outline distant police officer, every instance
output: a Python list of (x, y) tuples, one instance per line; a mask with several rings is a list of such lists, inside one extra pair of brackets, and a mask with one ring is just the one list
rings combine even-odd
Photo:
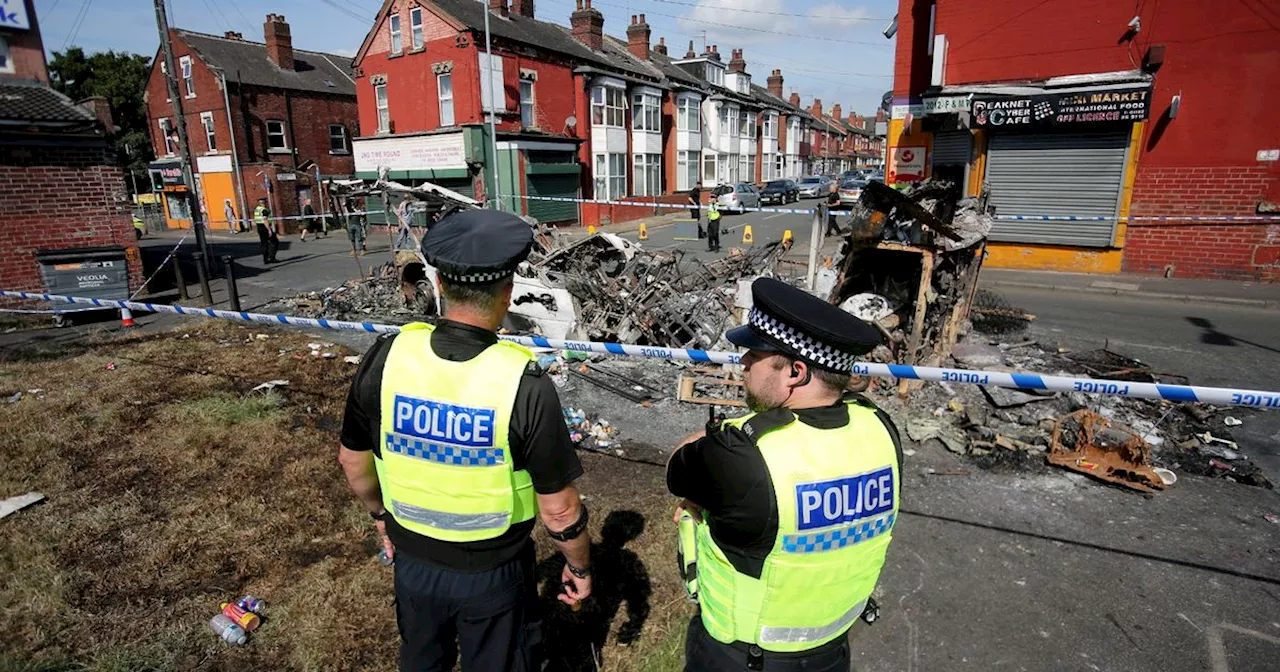
[(253, 216), (256, 230), (260, 240), (260, 249), (263, 256), (264, 265), (277, 262), (277, 252), (279, 248), (279, 243), (277, 226), (271, 219), (272, 213), (265, 198), (260, 198), (254, 211)]
[(573, 484), (583, 469), (571, 444), (555, 387), (540, 371), (529, 350), (495, 337), (511, 299), (514, 268), (527, 257), (533, 238), (530, 226), (514, 215), (490, 210), (471, 210), (448, 216), (429, 231), (421, 245), (425, 257), (439, 271), (438, 287), (446, 305), (440, 325), (407, 324), (398, 335), (381, 337), (364, 357), (349, 393), (339, 458), (351, 488), (376, 521), (387, 554), (394, 554), (397, 614), (402, 641), (400, 670), (452, 670), (459, 651), (463, 672), (538, 669), (533, 648), (540, 638), (531, 615), (537, 597), (532, 531), (537, 513), (567, 561), (562, 576), (564, 603), (575, 605), (592, 592), (587, 513)]
[(708, 206), (707, 245), (707, 250), (714, 252), (720, 251), (720, 221), (722, 214), (716, 198), (713, 196)]
[(851, 662), (846, 633), (863, 611), (880, 575), (898, 508), (901, 456), (897, 430), (886, 415), (865, 399), (845, 392), (856, 357), (872, 349), (880, 337), (871, 326), (803, 291), (773, 279), (757, 279), (752, 286), (754, 302), (748, 324), (729, 331), (728, 340), (748, 350), (743, 359), (750, 415), (713, 426), (688, 438), (674, 451), (666, 470), (669, 491), (685, 499), (675, 517), (680, 526), (682, 573), (700, 608), (687, 629), (686, 670), (692, 672), (735, 670), (847, 671)]

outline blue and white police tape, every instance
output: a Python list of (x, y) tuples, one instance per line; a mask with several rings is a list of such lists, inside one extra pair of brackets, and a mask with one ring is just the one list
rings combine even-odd
[[(1080, 378), (1029, 373), (967, 370), (895, 364), (859, 363), (853, 369), (854, 374), (872, 377), (997, 386), (1007, 388), (1070, 392), (1174, 401), (1280, 409), (1280, 392), (1230, 388), (1173, 385)], [(0, 290), (0, 297), (93, 305), (104, 308), (128, 308), (135, 311), (166, 312), (185, 316), (219, 318), (242, 321), (372, 333), (398, 333), (400, 326), (223, 310), (26, 292)], [(741, 360), (741, 354), (727, 352), (599, 342), (565, 340), (540, 337), (501, 335), (502, 339), (532, 347), (622, 356), (707, 363), (738, 364)]]
[[(662, 203), (639, 201), (631, 201), (600, 199), (590, 199), (517, 195), (507, 195), (499, 198), (517, 198), (527, 200), (534, 200), (558, 202), (587, 203), (610, 205), (634, 206), (682, 210), (690, 210), (696, 208), (700, 210), (708, 210), (710, 206), (704, 205)], [(730, 208), (726, 207), (722, 208), (722, 212), (765, 212), (775, 214), (795, 214), (812, 216), (816, 210), (793, 209), (743, 208)]]
[(1280, 216), (1275, 215), (1267, 216), (1234, 216), (1226, 215), (1216, 216), (1208, 215), (1186, 216), (1086, 216), (1064, 215), (997, 215), (994, 219), (1001, 221), (1123, 221), (1131, 222), (1158, 221), (1162, 222), (1171, 221), (1214, 222), (1224, 221), (1233, 222), (1272, 222), (1280, 224)]

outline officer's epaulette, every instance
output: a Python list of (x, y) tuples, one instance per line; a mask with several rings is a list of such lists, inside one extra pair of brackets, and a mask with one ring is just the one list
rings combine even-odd
[(524, 375), (536, 377), (540, 377), (544, 374), (544, 370), (539, 365), (536, 361), (532, 360), (528, 362), (525, 368)]
[(788, 409), (779, 407), (759, 413), (743, 424), (742, 431), (754, 441), (758, 441), (763, 435), (771, 431), (785, 427), (795, 421), (795, 415)]

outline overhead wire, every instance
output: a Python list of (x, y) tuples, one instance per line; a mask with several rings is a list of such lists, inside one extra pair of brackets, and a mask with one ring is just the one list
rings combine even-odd
[(872, 17), (860, 17), (825, 15), (814, 15), (746, 9), (722, 5), (715, 5), (703, 2), (683, 2), (676, 0), (650, 0), (657, 3), (686, 6), (695, 8), (704, 7), (718, 11), (723, 11), (753, 14), (801, 18), (846, 21), (863, 21), (878, 22), (892, 20), (888, 18)]
[(227, 16), (214, 10), (214, 5), (217, 0), (212, 0), (212, 5), (210, 0), (201, 0), (215, 25), (220, 24), (219, 28), (224, 28), (228, 30), (234, 30), (234, 26)]
[(68, 45), (74, 43), (92, 5), (92, 0), (85, 0), (74, 20), (66, 38), (63, 42), (62, 47), (63, 50), (67, 49)]
[(349, 17), (364, 22), (371, 20), (371, 16), (362, 15), (344, 6), (339, 4), (333, 0), (320, 0), (333, 9), (342, 13)]

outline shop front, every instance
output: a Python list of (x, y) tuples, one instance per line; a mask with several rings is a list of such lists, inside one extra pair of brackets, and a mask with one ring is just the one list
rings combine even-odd
[[(352, 143), (357, 180), (375, 181), (384, 170), (388, 179), (409, 186), (416, 186), (428, 182), (470, 197), (475, 197), (475, 171), (468, 159), (468, 136), (461, 130), (444, 133), (431, 133), (401, 136), (356, 138)], [(368, 202), (368, 208), (372, 213), (367, 220), (373, 225), (385, 225), (389, 219), (381, 213), (384, 205), (380, 202)], [(400, 201), (394, 196), (390, 205), (393, 209)], [(425, 225), (425, 213), (419, 213), (423, 220), (417, 223)]]
[(183, 161), (156, 161), (149, 164), (148, 169), (152, 184), (153, 192), (159, 195), (162, 207), (164, 229), (190, 229), (192, 220), (192, 207), (199, 207), (185, 183)]

